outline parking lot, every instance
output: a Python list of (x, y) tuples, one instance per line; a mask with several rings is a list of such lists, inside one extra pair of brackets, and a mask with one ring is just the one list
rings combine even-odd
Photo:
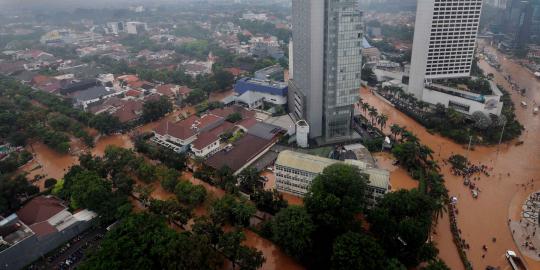
[(35, 262), (26, 269), (57, 269), (61, 270), (74, 269), (82, 260), (88, 250), (98, 247), (106, 231), (105, 229), (98, 228), (96, 229), (91, 229), (74, 238), (59, 248), (42, 259)]

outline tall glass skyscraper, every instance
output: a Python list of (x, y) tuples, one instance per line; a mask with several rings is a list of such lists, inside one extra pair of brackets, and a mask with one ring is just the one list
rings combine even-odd
[(310, 138), (321, 138), (326, 142), (342, 141), (350, 138), (352, 132), (351, 123), (353, 112), (353, 105), (358, 101), (360, 84), (360, 75), (362, 67), (361, 47), (363, 35), (362, 15), (358, 8), (357, 0), (294, 0), (292, 7), (293, 55), (294, 78), (289, 82), (289, 109), (296, 119), (306, 119), (310, 126)]

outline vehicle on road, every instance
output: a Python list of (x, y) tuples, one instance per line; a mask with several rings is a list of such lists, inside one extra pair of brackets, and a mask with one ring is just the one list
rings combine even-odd
[(523, 261), (519, 258), (515, 252), (511, 250), (507, 250), (506, 254), (506, 258), (507, 258), (513, 270), (527, 270), (527, 269)]

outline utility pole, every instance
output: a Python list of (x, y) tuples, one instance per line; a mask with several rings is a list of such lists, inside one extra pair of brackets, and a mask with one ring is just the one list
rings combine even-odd
[(470, 135), (469, 138), (469, 142), (467, 150), (466, 158), (468, 161), (469, 155), (469, 154), (472, 142), (472, 137), (474, 136)]
[(500, 145), (502, 142), (503, 135), (505, 130), (506, 123), (507, 121), (505, 120), (503, 124), (502, 131), (500, 136), (498, 145), (497, 150), (497, 156), (499, 153), (500, 149)]

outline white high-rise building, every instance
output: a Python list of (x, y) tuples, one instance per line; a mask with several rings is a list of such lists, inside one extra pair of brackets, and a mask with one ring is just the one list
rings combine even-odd
[(470, 76), (482, 6), (482, 0), (418, 0), (413, 46), (409, 85), (408, 91), (414, 94), (418, 99), (422, 99), (425, 82), (434, 79), (458, 78)]

